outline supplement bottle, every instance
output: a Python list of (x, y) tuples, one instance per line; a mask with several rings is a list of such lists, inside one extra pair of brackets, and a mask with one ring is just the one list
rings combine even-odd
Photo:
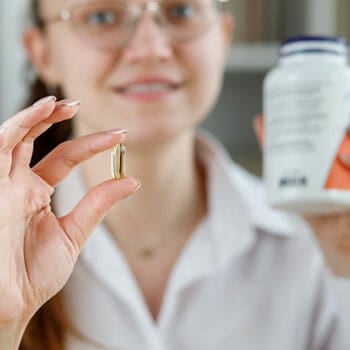
[(265, 130), (263, 172), (268, 201), (271, 206), (307, 214), (331, 214), (350, 210), (350, 170), (339, 161), (340, 154), (350, 153), (350, 70), (348, 66), (348, 49), (344, 39), (337, 37), (324, 37), (308, 36), (291, 38), (283, 42), (280, 49), (278, 66), (270, 71), (265, 78), (263, 92), (264, 126)]

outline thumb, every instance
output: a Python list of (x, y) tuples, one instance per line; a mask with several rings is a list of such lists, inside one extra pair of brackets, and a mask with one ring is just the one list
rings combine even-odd
[(61, 218), (60, 221), (61, 226), (69, 238), (73, 246), (77, 249), (79, 254), (88, 239), (90, 233), (104, 217), (108, 209), (116, 203), (137, 191), (142, 186), (135, 178), (127, 177), (120, 180), (109, 180), (93, 188), (77, 205), (69, 214)]

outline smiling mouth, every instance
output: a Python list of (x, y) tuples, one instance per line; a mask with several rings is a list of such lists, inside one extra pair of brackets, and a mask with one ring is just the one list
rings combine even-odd
[(157, 94), (161, 94), (175, 91), (176, 90), (180, 87), (178, 84), (160, 83), (135, 83), (137, 84), (133, 84), (126, 86), (117, 88), (116, 91), (122, 94), (131, 95), (140, 95)]

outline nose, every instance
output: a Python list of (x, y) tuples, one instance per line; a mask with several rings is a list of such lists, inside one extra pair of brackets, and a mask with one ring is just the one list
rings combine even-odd
[(168, 37), (161, 27), (156, 23), (156, 19), (149, 15), (141, 17), (128, 43), (124, 49), (124, 59), (130, 63), (135, 64), (142, 62), (143, 64), (148, 63), (164, 62), (170, 59), (172, 55), (172, 48)]

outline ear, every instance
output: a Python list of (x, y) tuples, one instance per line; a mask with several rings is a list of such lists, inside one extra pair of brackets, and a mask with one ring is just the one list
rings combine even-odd
[(58, 75), (50, 57), (50, 52), (48, 43), (44, 33), (38, 28), (32, 27), (25, 32), (23, 36), (23, 41), (27, 56), (32, 65), (43, 82), (49, 86), (58, 86)]
[(264, 141), (264, 127), (263, 116), (260, 114), (256, 116), (253, 121), (253, 126), (256, 138), (261, 149), (263, 149)]

